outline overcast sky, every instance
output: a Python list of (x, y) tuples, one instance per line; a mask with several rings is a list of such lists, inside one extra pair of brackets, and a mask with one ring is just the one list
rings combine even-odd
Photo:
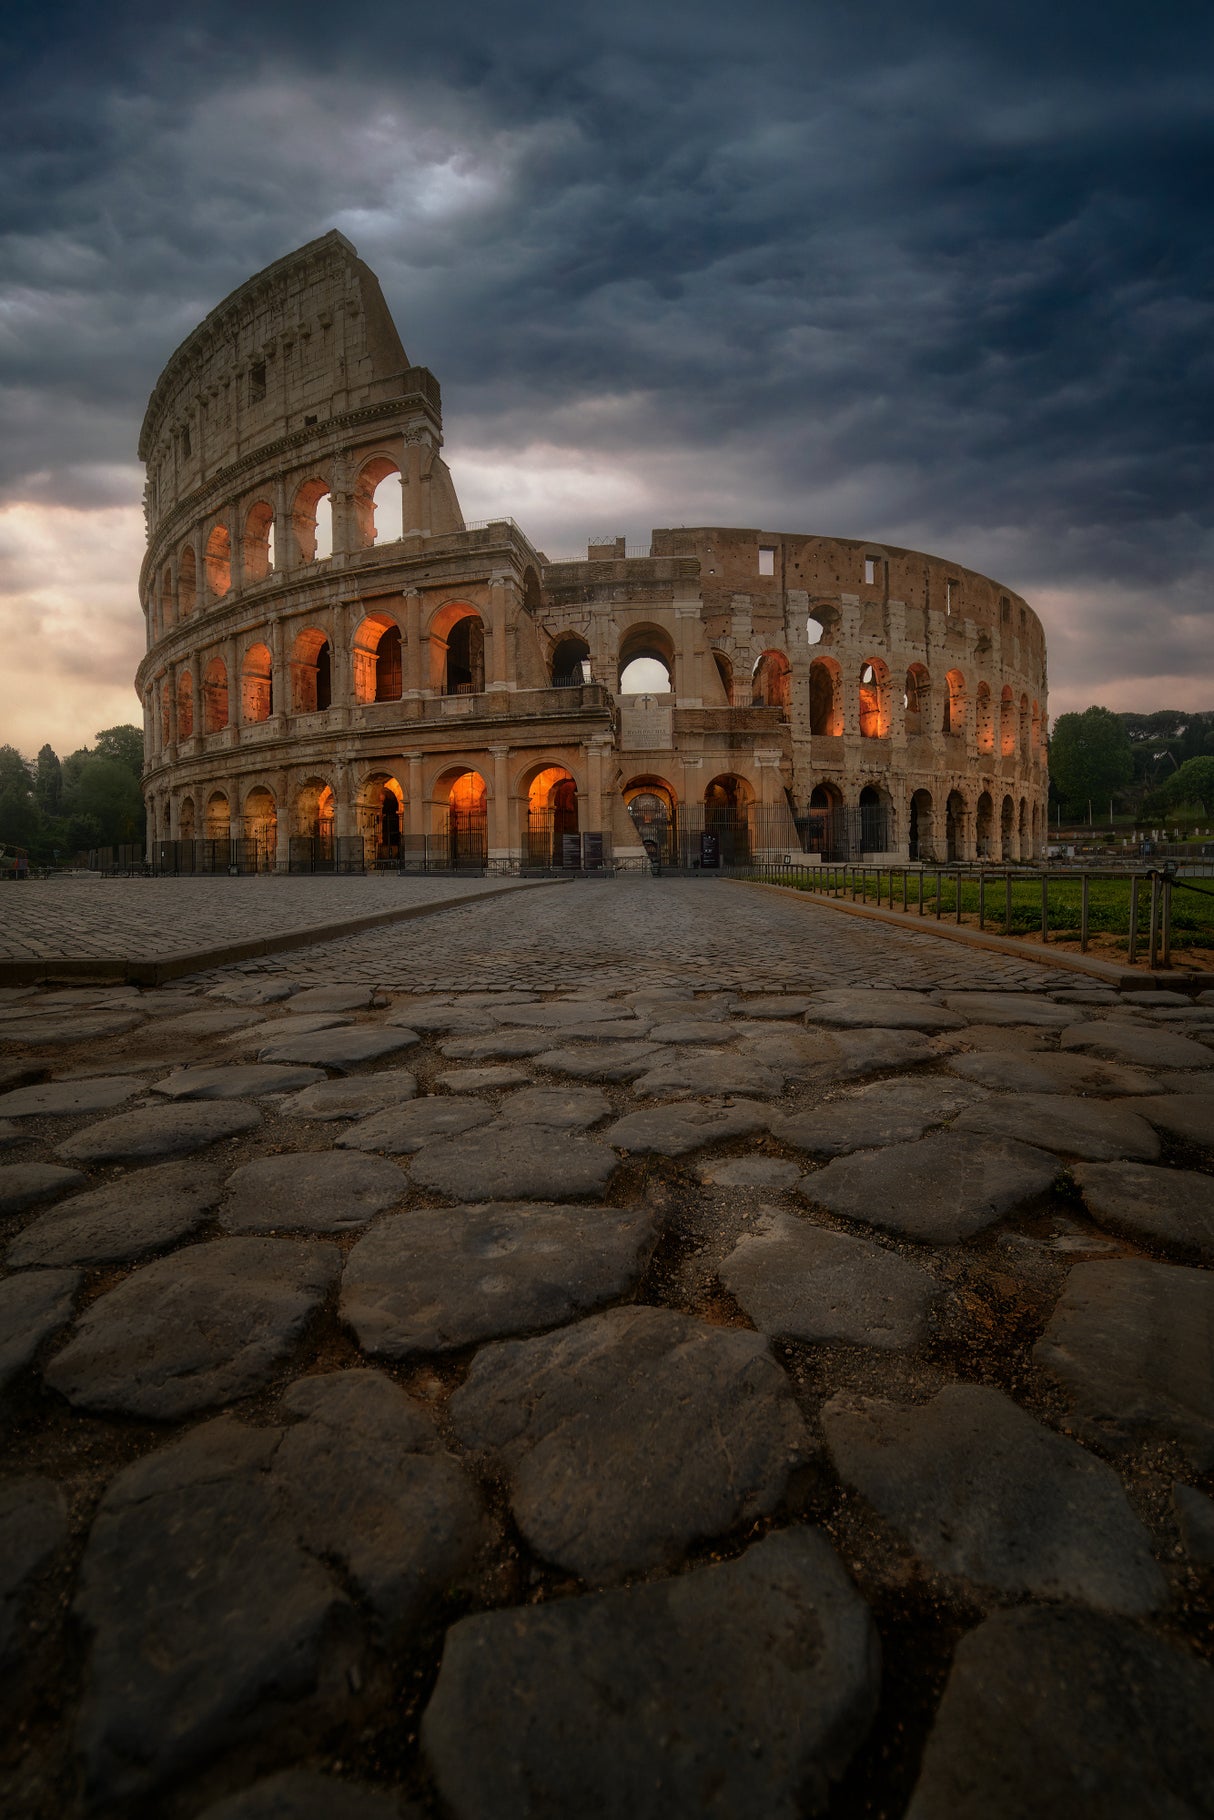
[(260, 267), (336, 225), (379, 274), (411, 360), (433, 368), (443, 387), (447, 453), (467, 517), (512, 514), (550, 556), (575, 553), (595, 533), (644, 544), (653, 525), (716, 523), (871, 538), (953, 556), (1022, 592), (1043, 615), (1050, 652), (1051, 708), (1214, 707), (1210, 440), (1214, 401), (1214, 9), (1068, 0), (995, 7), (832, 0), (505, 6), (475, 0), (213, 5), (68, 4), (10, 16), (0, 77), (0, 741), (68, 750), (140, 711), (130, 682), (143, 645), (136, 586), (143, 539), (136, 437), (149, 392), (168, 355), (210, 307)]

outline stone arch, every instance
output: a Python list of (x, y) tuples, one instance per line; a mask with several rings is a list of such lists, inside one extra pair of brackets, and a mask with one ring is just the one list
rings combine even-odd
[(976, 742), (978, 753), (986, 755), (994, 754), (995, 737), (991, 690), (989, 684), (983, 680), (978, 683), (976, 699)]
[(752, 824), (755, 795), (753, 787), (745, 777), (733, 772), (719, 774), (710, 780), (704, 791), (704, 832), (716, 838), (720, 861), (725, 864), (747, 863), (753, 850)]
[(1017, 828), (1018, 849), (1017, 858), (1023, 860), (1031, 856), (1029, 807), (1026, 797), (1021, 797), (1018, 805)]
[(178, 673), (177, 688), (177, 732), (179, 741), (185, 741), (192, 737), (194, 732), (193, 685), (192, 676), (190, 670), (184, 670)]
[(336, 805), (333, 789), (325, 778), (311, 774), (296, 787), (293, 802), (293, 821), (295, 833), (302, 837), (318, 840), (323, 848), (332, 844)]
[(487, 860), (488, 846), (488, 786), (484, 774), (461, 763), (442, 770), (433, 781), (430, 794), (430, 812), (434, 839), (445, 844), (445, 860), (454, 869), (483, 868)]
[(1032, 856), (1036, 858), (1040, 857), (1043, 843), (1042, 812), (1040, 802), (1034, 802), (1031, 809), (1032, 851)]
[(950, 669), (946, 676), (947, 692), (943, 700), (942, 732), (947, 735), (963, 736), (966, 730), (967, 690), (964, 674), (958, 669)]
[(241, 546), (241, 569), (243, 582), (251, 584), (265, 580), (274, 570), (274, 508), (263, 499), (252, 504), (246, 514)]
[(195, 552), (192, 544), (187, 543), (181, 547), (178, 559), (178, 603), (179, 615), (183, 618), (193, 613), (196, 607), (197, 589), (197, 566)]
[(1030, 752), (1030, 720), (1029, 697), (1023, 691), (1019, 699), (1018, 750), (1022, 759), (1027, 759)]
[[(622, 635), (619, 648), (617, 673), (619, 693), (624, 694), (657, 694), (673, 692), (675, 654), (673, 640), (664, 629), (654, 623), (642, 622), (629, 627)], [(653, 665), (658, 665), (665, 674), (665, 682), (654, 674)]]
[(181, 799), (178, 814), (178, 838), (183, 841), (193, 841), (195, 837), (196, 814), (193, 796), (188, 794)]
[(205, 569), (208, 588), (213, 598), (221, 600), (231, 589), (231, 539), (227, 525), (215, 523), (210, 530), (205, 547)]
[(949, 792), (946, 804), (945, 821), (946, 859), (950, 863), (965, 859), (968, 840), (968, 806), (962, 791), (954, 789)]
[(404, 808), (404, 790), (399, 780), (390, 772), (375, 769), (364, 781), (355, 802), (356, 821), (363, 838), (367, 863), (383, 866), (398, 862), (405, 821)]
[(906, 673), (904, 700), (905, 732), (909, 737), (928, 733), (932, 725), (931, 712), (931, 687), (929, 670), (922, 663), (912, 663)]
[(553, 646), (550, 663), (550, 676), (553, 687), (580, 686), (586, 678), (582, 665), (589, 667), (590, 650), (587, 641), (577, 633), (567, 631), (561, 634)]
[(525, 798), (526, 823), (524, 852), (528, 865), (545, 867), (562, 864), (565, 836), (577, 836), (579, 829), (579, 792), (576, 778), (566, 765), (554, 763), (529, 766), (520, 781), (519, 796)]
[(1000, 811), (999, 856), (1004, 863), (1010, 862), (1017, 857), (1015, 850), (1016, 824), (1016, 804), (1011, 794), (1004, 794)]
[(241, 716), (243, 721), (256, 724), (268, 720), (274, 713), (272, 663), (272, 654), (264, 643), (256, 642), (245, 651), (241, 675)]
[(524, 610), (533, 613), (539, 610), (542, 599), (541, 584), (537, 571), (529, 564), (523, 571), (521, 593)]
[(725, 702), (730, 706), (734, 705), (734, 669), (732, 661), (724, 651), (714, 647), (711, 653), (715, 670), (723, 691)]
[(870, 780), (861, 787), (858, 798), (860, 817), (860, 846), (862, 852), (872, 853), (889, 851), (893, 847), (895, 838), (893, 825), (894, 817), (892, 801), (889, 791), (883, 784)]
[(297, 488), (291, 512), (291, 525), (297, 559), (301, 565), (328, 559), (332, 554), (332, 502), (329, 482), (318, 477), (313, 477), (306, 480)]
[(244, 839), (257, 842), (256, 866), (260, 870), (274, 870), (277, 850), (277, 804), (273, 791), (264, 784), (255, 784), (246, 793), (243, 807), (242, 828)]
[(484, 622), (478, 609), (467, 602), (453, 601), (444, 604), (431, 619), (429, 633), (431, 687), (446, 695), (480, 694), (485, 690)]
[(621, 793), (639, 843), (653, 864), (670, 863), (677, 854), (678, 797), (666, 778), (654, 775), (637, 775), (623, 786)]
[(787, 712), (791, 704), (791, 666), (786, 653), (776, 647), (763, 651), (755, 664), (752, 676), (752, 705), (778, 708)]
[(1014, 757), (1016, 749), (1016, 713), (1014, 693), (1009, 685), (1004, 685), (1001, 692), (1000, 705), (1000, 753), (1002, 757)]
[(848, 844), (843, 791), (833, 779), (822, 779), (812, 787), (809, 795), (802, 836), (804, 850), (830, 860), (848, 858)]
[(908, 808), (908, 849), (910, 861), (929, 862), (935, 859), (934, 803), (931, 791), (921, 787), (912, 794)]
[(357, 546), (361, 548), (398, 541), (403, 537), (403, 500), (400, 465), (388, 456), (380, 454), (365, 462), (358, 474), (354, 487), (353, 502)]
[(217, 655), (210, 659), (203, 674), (202, 689), (203, 731), (209, 734), (223, 730), (229, 723), (229, 692), (227, 668), (223, 659)]
[(862, 738), (887, 738), (890, 730), (890, 675), (888, 667), (879, 656), (866, 658), (861, 666), (859, 682), (859, 728)]
[(975, 831), (976, 857), (980, 860), (988, 860), (994, 857), (995, 821), (995, 810), (994, 801), (989, 791), (983, 790), (977, 799), (975, 818)]
[(403, 691), (402, 642), (399, 623), (386, 612), (375, 612), (364, 618), (356, 629), (353, 642), (353, 684), (355, 701), (362, 704), (400, 699)]
[(812, 736), (827, 737), (840, 737), (844, 730), (844, 717), (842, 697), (842, 674), (840, 664), (832, 657), (820, 657), (811, 662), (809, 679), (810, 730)]
[(332, 704), (332, 660), (331, 647), (327, 634), (318, 627), (307, 627), (297, 634), (293, 643), (289, 666), (291, 690), (291, 707), (293, 714), (309, 713), (327, 710)]
[(204, 838), (213, 841), (228, 841), (230, 837), (230, 805), (226, 793), (220, 790), (214, 790), (208, 795), (204, 816)]

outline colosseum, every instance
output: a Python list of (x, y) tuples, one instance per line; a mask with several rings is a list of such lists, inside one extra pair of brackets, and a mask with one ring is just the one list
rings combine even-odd
[(466, 523), (444, 458), (439, 384), (427, 369), (410, 365), (376, 278), (343, 235), (331, 231), (252, 277), (214, 310), (174, 353), (152, 393), (141, 433), (148, 546), (140, 582), (148, 645), (136, 679), (144, 712), (149, 840), (165, 866), (313, 869), (682, 866), (863, 857), (875, 863), (1030, 859), (1042, 851), (1047, 786), (1045, 645), (1040, 621), (1021, 597), (955, 562), (873, 542), (751, 529), (655, 529), (647, 551), (592, 541), (583, 560), (549, 560), (510, 518)]

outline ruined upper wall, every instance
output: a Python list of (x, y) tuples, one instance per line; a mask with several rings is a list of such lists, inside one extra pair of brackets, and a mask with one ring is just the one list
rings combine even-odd
[(139, 456), (148, 466), (148, 530), (218, 469), (298, 432), (381, 401), (412, 396), (437, 433), (441, 431), (441, 401), (437, 382), (426, 369), (412, 369), (376, 278), (342, 234), (332, 230), (254, 275), (215, 308), (173, 354), (153, 390), (140, 434)]

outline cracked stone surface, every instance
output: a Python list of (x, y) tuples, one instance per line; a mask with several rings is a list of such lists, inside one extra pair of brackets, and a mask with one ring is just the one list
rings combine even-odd
[(406, 1178), (398, 1165), (378, 1156), (350, 1155), (321, 1151), (257, 1159), (234, 1172), (227, 1180), (225, 1197), (219, 1218), (225, 1230), (235, 1233), (264, 1233), (280, 1228), (319, 1232), (339, 1232), (364, 1227), (375, 1215), (399, 1203), (406, 1193)]
[(82, 1280), (80, 1271), (65, 1268), (32, 1270), (0, 1280), (0, 1391), (30, 1363), (42, 1342), (63, 1327), (70, 1317), (73, 1303)]
[(914, 1346), (925, 1336), (929, 1306), (937, 1292), (936, 1281), (925, 1271), (872, 1242), (811, 1225), (805, 1219), (786, 1214), (768, 1212), (761, 1225), (743, 1237), (721, 1267), (721, 1278), (761, 1334), (818, 1342), (838, 1341), (890, 1349)]
[(1061, 1032), (1060, 1045), (1063, 1050), (1077, 1050), (1102, 1059), (1148, 1068), (1183, 1069), (1214, 1066), (1214, 1053), (1202, 1043), (1185, 1036), (1135, 1022), (1109, 1020), (1070, 1025)]
[(1059, 1175), (1056, 1158), (1027, 1144), (959, 1132), (937, 1132), (914, 1142), (895, 1144), (834, 1159), (822, 1169), (802, 1179), (798, 1189), (806, 1200), (836, 1215), (930, 1243), (949, 1243), (973, 1236), (994, 1223), (1041, 1200)]
[(921, 1137), (930, 1127), (947, 1123), (977, 1098), (982, 1090), (934, 1076), (929, 1080), (880, 1081), (852, 1089), (806, 1113), (772, 1120), (771, 1134), (787, 1145), (816, 1155), (835, 1156), (859, 1149), (905, 1142)]
[(501, 1120), (460, 1136), (442, 1138), (426, 1146), (410, 1164), (410, 1177), (415, 1186), (463, 1202), (601, 1197), (618, 1161), (606, 1143), (545, 1128), (519, 1129)]
[(231, 1064), (216, 1066), (188, 1066), (153, 1084), (154, 1091), (172, 1100), (188, 1099), (221, 1100), (296, 1092), (326, 1079), (322, 1070), (303, 1066), (259, 1064)]
[(187, 1154), (252, 1130), (261, 1122), (259, 1109), (244, 1103), (223, 1101), (156, 1106), (119, 1115), (89, 1126), (60, 1145), (55, 1153), (66, 1161), (89, 1164), (127, 1162)]
[(0, 1115), (7, 1117), (52, 1116), (70, 1116), (102, 1110), (109, 1110), (144, 1090), (144, 1083), (135, 1076), (99, 1076), (93, 1078), (42, 1083), (28, 1086), (0, 1095)]
[(960, 1113), (953, 1129), (1012, 1139), (1085, 1160), (1126, 1159), (1152, 1163), (1160, 1154), (1159, 1139), (1150, 1125), (1120, 1102), (1092, 1102), (1073, 1095), (1022, 1094), (994, 1096)]
[(501, 1205), (417, 1210), (383, 1221), (352, 1250), (344, 1271), (340, 1309), (368, 1354), (393, 1358), (458, 1349), (484, 1340), (556, 1326), (624, 1295), (636, 1281), (656, 1240), (660, 1220), (651, 1210), (541, 1205)]
[(345, 1071), (370, 1061), (376, 1061), (414, 1045), (419, 1040), (417, 1032), (402, 1028), (379, 1028), (352, 1025), (309, 1032), (294, 1036), (285, 1033), (258, 1049), (258, 1060), (264, 1063), (300, 1063), (308, 1066)]
[(1195, 1253), (1204, 1262), (1214, 1263), (1214, 1176), (1187, 1170), (1161, 1168), (1122, 1162), (1106, 1163), (1077, 1163), (1072, 1172), (1093, 1219), (1107, 1228), (1145, 1242), (1173, 1245)]
[(870, 1726), (879, 1687), (879, 1653), (870, 1616), (820, 1531), (792, 1530), (756, 1543), (738, 1559), (675, 1578), (512, 1613), (490, 1613), (463, 1619), (448, 1634), (439, 1679), (423, 1720), (423, 1744), (448, 1810), (459, 1820), (560, 1820), (585, 1810), (586, 1789), (594, 1789), (595, 1811), (654, 1820), (673, 1815), (713, 1815), (725, 1820), (789, 1820), (820, 1808)]
[(416, 1077), (408, 1071), (399, 1069), (339, 1079), (321, 1081), (292, 1096), (280, 1109), (289, 1116), (323, 1121), (355, 1119), (414, 1098), (418, 1090)]
[(86, 1186), (87, 1178), (80, 1170), (52, 1164), (31, 1162), (0, 1165), (0, 1215), (14, 1214), (41, 1203), (57, 1199), (73, 1189)]
[[(451, 1422), (463, 1445), (494, 1458), (506, 1470), (514, 1519), (537, 1553), (591, 1583), (611, 1582), (639, 1570), (670, 1564), (694, 1541), (710, 1538), (774, 1508), (792, 1470), (809, 1453), (809, 1439), (784, 1376), (757, 1334), (719, 1329), (667, 1310), (637, 1306), (589, 1317), (564, 1331), (530, 1340), (502, 1342), (483, 1348), (450, 1405)], [(700, 1444), (706, 1432), (715, 1438), (711, 1449)]]
[(412, 1153), (437, 1140), (469, 1132), (492, 1121), (494, 1111), (483, 1102), (470, 1097), (452, 1097), (439, 1099), (427, 1097), (411, 1103), (391, 1106), (362, 1118), (351, 1128), (343, 1132), (336, 1141), (343, 1148), (380, 1152), (392, 1156)]
[(805, 1016), (808, 1023), (868, 1030), (874, 1026), (890, 1029), (908, 1029), (932, 1032), (957, 1030), (964, 1026), (965, 1018), (918, 993), (867, 989), (845, 989), (820, 991), (809, 1000)]
[(1179, 1093), (1136, 1100), (1129, 1103), (1126, 1110), (1145, 1119), (1162, 1132), (1191, 1144), (1207, 1149), (1214, 1149), (1214, 1085), (1209, 1093)]
[(748, 1101), (725, 1106), (678, 1104), (630, 1113), (602, 1133), (606, 1143), (626, 1152), (679, 1156), (710, 1145), (765, 1130), (772, 1115), (765, 1109)]
[(118, 1263), (182, 1240), (194, 1233), (218, 1204), (222, 1194), (222, 1174), (192, 1161), (163, 1164), (129, 1172), (96, 1189), (74, 1195), (26, 1225), (8, 1247), (7, 1262), (12, 1267)]

